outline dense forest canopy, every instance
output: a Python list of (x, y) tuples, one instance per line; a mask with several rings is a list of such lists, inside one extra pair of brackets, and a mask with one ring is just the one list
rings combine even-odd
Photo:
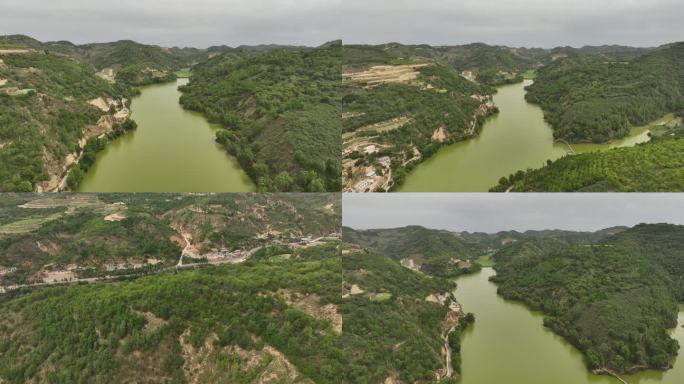
[(518, 242), (495, 254), (497, 275), (492, 279), (498, 284), (498, 292), (506, 298), (522, 301), (533, 308), (543, 311), (548, 317), (544, 324), (564, 337), (583, 352), (588, 366), (597, 372), (627, 373), (646, 368), (667, 369), (678, 350), (677, 342), (666, 331), (676, 325), (677, 305), (682, 299), (682, 285), (684, 262), (680, 249), (684, 236), (684, 227), (665, 224), (644, 224), (607, 236), (601, 240), (572, 244), (563, 239), (535, 239)]
[(217, 141), (236, 157), (241, 165), (262, 191), (300, 191), (319, 192), (340, 190), (340, 134), (339, 90), (341, 83), (341, 43), (334, 42), (318, 48), (282, 49), (253, 53), (228, 53), (214, 57), (196, 66), (189, 84), (182, 87), (181, 103), (185, 108), (202, 112), (210, 121), (223, 125), (224, 129), (217, 133)]
[(502, 192), (508, 190), (517, 192), (534, 191), (563, 192), (618, 192), (637, 191), (641, 192), (656, 191), (684, 191), (684, 160), (681, 155), (684, 150), (684, 141), (681, 137), (682, 133), (681, 117), (677, 117), (678, 125), (666, 130), (663, 137), (654, 137), (651, 142), (627, 148), (618, 148), (606, 151), (587, 153), (564, 157), (552, 162), (539, 169), (521, 170), (507, 177), (502, 177), (498, 185), (494, 186), (491, 191)]
[(276, 251), (271, 257), (266, 253), (253, 260), (237, 265), (204, 268), (200, 270), (158, 275), (121, 282), (47, 288), (14, 297), (0, 297), (0, 379), (8, 383), (42, 382), (57, 383), (100, 383), (123, 382), (175, 383), (256, 382), (319, 383), (337, 382), (346, 374), (345, 357), (341, 343), (341, 319), (336, 310), (340, 303), (341, 267), (338, 243), (305, 250), (291, 252), (286, 260)]
[(534, 83), (528, 87), (527, 100), (540, 105), (554, 130), (554, 137), (576, 142), (603, 142), (627, 136), (631, 126), (640, 126), (684, 107), (684, 43), (675, 43), (655, 49), (633, 59), (610, 59), (602, 56), (573, 54), (559, 58), (539, 69)]
[(448, 293), (456, 287), (449, 279), (431, 278), (403, 267), (397, 262), (385, 256), (360, 249), (352, 248), (344, 251), (342, 258), (345, 292), (353, 286), (363, 291), (345, 295), (340, 306), (344, 321), (343, 350), (349, 358), (342, 383), (381, 383), (391, 379), (407, 383), (424, 382), (433, 382), (437, 370), (443, 367), (444, 361), (441, 351), (443, 344), (441, 336), (443, 320), (448, 311), (446, 306), (424, 300), (428, 295)]
[(0, 56), (0, 78), (6, 82), (0, 89), (0, 175), (0, 191), (32, 191), (39, 182), (48, 180), (52, 174), (61, 172), (64, 158), (75, 150), (86, 131), (97, 124), (103, 113), (87, 101), (99, 97), (121, 97), (131, 92), (125, 86), (113, 85), (95, 76), (94, 71), (86, 66), (70, 58), (48, 52), (33, 51), (25, 54), (10, 54)]

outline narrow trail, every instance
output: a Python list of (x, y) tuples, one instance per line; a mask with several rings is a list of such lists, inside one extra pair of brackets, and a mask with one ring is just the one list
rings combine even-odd
[(454, 326), (448, 330), (443, 338), (444, 340), (444, 346), (446, 354), (446, 369), (447, 367), (446, 377), (452, 377), (453, 375), (452, 358), (452, 353), (451, 348), (449, 344), (449, 334), (454, 330), (456, 326)]
[(183, 257), (187, 252), (188, 248), (190, 248), (192, 244), (191, 245), (190, 238), (191, 238), (189, 234), (181, 230), (180, 233), (186, 243), (186, 245), (182, 251), (176, 267), (182, 267), (183, 265)]

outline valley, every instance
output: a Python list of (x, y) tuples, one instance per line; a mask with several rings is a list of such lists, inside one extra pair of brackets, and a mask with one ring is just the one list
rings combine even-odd
[[(340, 43), (332, 42), (317, 48), (286, 46), (215, 46), (204, 49), (152, 46), (125, 40), (109, 43), (75, 45), (69, 42), (41, 42), (24, 35), (0, 35), (0, 104), (3, 128), (0, 132), (0, 156), (5, 174), (0, 174), (0, 191), (52, 191), (69, 190), (103, 192), (176, 192), (197, 191), (238, 192), (242, 191), (323, 192), (340, 190), (339, 147), (340, 135), (337, 103), (340, 73)], [(202, 113), (212, 126), (191, 111)], [(296, 79), (289, 74), (293, 70), (299, 73)], [(135, 110), (141, 121), (130, 115)], [(179, 74), (190, 80), (177, 80)], [(233, 78), (223, 78), (229, 72)], [(175, 91), (176, 83), (182, 95)]]
[[(388, 292), (387, 305), (408, 305), (403, 295), (415, 294), (419, 296), (432, 285), (435, 298), (442, 297), (444, 287), (437, 288), (434, 284), (454, 283), (447, 297), (458, 305), (460, 316), (472, 311), (474, 322), (449, 338), (450, 352), (457, 357), (454, 369), (460, 383), (474, 383), (507, 380), (535, 383), (675, 383), (682, 379), (682, 366), (677, 357), (684, 334), (682, 330), (682, 258), (676, 245), (681, 242), (682, 227), (668, 224), (642, 224), (631, 228), (617, 227), (595, 232), (545, 231), (482, 233), (454, 232), (417, 227), (365, 230), (343, 229), (343, 240), (349, 245), (342, 258), (346, 284), (351, 287), (347, 297), (367, 297), (372, 300), (378, 292)], [(447, 355), (423, 352), (424, 367), (434, 367), (429, 370), (406, 366), (397, 356), (396, 364), (405, 368), (392, 377), (400, 382), (415, 382), (419, 374), (424, 379), (444, 379), (443, 372), (435, 368), (442, 366)], [(433, 332), (440, 328), (424, 319), (401, 332)], [(381, 345), (390, 345), (381, 338), (391, 337), (402, 346), (400, 333), (388, 331), (372, 337)], [(441, 338), (434, 334), (422, 342), (422, 348), (436, 348)], [(373, 317), (358, 314), (365, 321), (354, 326), (372, 329)], [(464, 260), (469, 261), (474, 266), (451, 271)], [(390, 287), (399, 280), (407, 282), (401, 289)], [(400, 267), (407, 276), (398, 278)], [(417, 284), (427, 277), (432, 283)], [(438, 310), (433, 316), (443, 316)]]
[[(472, 44), (455, 46), (405, 45), (390, 43), (381, 45), (345, 45), (343, 76), (343, 190), (348, 192), (399, 191), (403, 192), (570, 191), (586, 188), (601, 190), (671, 191), (681, 189), (671, 174), (657, 175), (648, 181), (651, 172), (679, 169), (676, 151), (668, 158), (651, 154), (661, 150), (647, 145), (622, 152), (632, 154), (624, 166), (603, 158), (614, 156), (596, 152), (619, 147), (632, 147), (656, 137), (665, 138), (676, 135), (682, 125), (678, 115), (682, 98), (680, 82), (681, 43), (666, 44), (656, 48), (635, 48), (620, 46), (603, 46), (575, 48), (532, 49)], [(579, 185), (562, 185), (563, 180), (533, 181), (524, 187), (519, 181), (526, 171), (556, 162), (565, 169), (581, 167), (603, 172)], [(643, 183), (635, 183), (629, 174), (617, 183), (612, 175), (631, 172), (627, 164), (635, 164), (635, 156), (648, 157)], [(610, 179), (592, 187), (597, 178)], [(464, 103), (468, 97), (480, 105)], [(596, 162), (611, 163), (597, 169)], [(560, 175), (555, 169), (542, 174)], [(590, 153), (573, 160), (574, 154)]]

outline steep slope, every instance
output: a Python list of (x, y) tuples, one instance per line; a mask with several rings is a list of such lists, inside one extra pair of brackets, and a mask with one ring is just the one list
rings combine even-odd
[(425, 50), (426, 56), (403, 56), (393, 48), (381, 49), (377, 47), (357, 46), (345, 46), (343, 77), (344, 89), (342, 101), (343, 147), (342, 157), (344, 190), (360, 192), (391, 190), (401, 184), (406, 175), (419, 163), (432, 155), (442, 146), (476, 136), (484, 119), (496, 111), (490, 97), (493, 89), (467, 80), (452, 68), (431, 57), (430, 51)]
[[(458, 374), (447, 379), (446, 357), (443, 350), (444, 342), (443, 338), (451, 329), (454, 340), (458, 340), (461, 331), (471, 320), (472, 316), (465, 317), (451, 292), (456, 286), (449, 280), (427, 277), (403, 267), (395, 261), (385, 256), (354, 247), (343, 249), (342, 261), (344, 294), (340, 308), (343, 318), (343, 351), (348, 358), (348, 364), (341, 383), (390, 383), (451, 382)], [(460, 349), (456, 343), (452, 349), (452, 367), (455, 372), (460, 372)]]
[(130, 91), (124, 87), (111, 85), (96, 76), (92, 69), (66, 56), (24, 46), (19, 48), (0, 50), (0, 165), (0, 191), (13, 191), (52, 190), (59, 187), (61, 179), (69, 168), (82, 154), (89, 139), (118, 131), (118, 123), (126, 120), (127, 114), (117, 114), (124, 106), (121, 101)]
[(181, 104), (188, 109), (202, 112), (210, 121), (222, 124), (225, 129), (217, 132), (217, 141), (233, 154), (262, 191), (309, 191), (316, 192), (340, 190), (340, 129), (338, 101), (341, 61), (341, 44), (337, 42), (319, 48), (281, 49), (244, 53), (232, 52), (214, 57), (196, 66), (190, 83), (182, 88)]
[(498, 285), (500, 294), (509, 299), (520, 300), (549, 316), (544, 324), (564, 337), (584, 353), (589, 367), (597, 373), (621, 374), (649, 368), (667, 369), (678, 350), (677, 342), (669, 337), (667, 330), (676, 325), (677, 304), (682, 298), (682, 279), (684, 275), (684, 258), (678, 248), (684, 238), (684, 227), (668, 225), (643, 225), (609, 236), (598, 242), (575, 245), (536, 240), (516, 244), (495, 255), (497, 276), (493, 279)]

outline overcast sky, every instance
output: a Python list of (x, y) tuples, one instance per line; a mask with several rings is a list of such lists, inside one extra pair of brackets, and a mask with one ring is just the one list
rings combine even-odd
[(347, 43), (381, 43), (395, 41), (404, 43), (459, 44), (474, 42), (515, 46), (539, 47), (620, 44), (639, 46), (653, 46), (684, 39), (684, 1), (680, 0), (191, 0), (0, 0), (0, 34), (27, 34), (42, 40), (68, 40), (78, 43), (131, 39), (150, 44), (204, 47), (222, 44), (232, 45), (269, 43), (315, 45), (341, 38)]
[(376, 194), (343, 194), (343, 225), (358, 229), (403, 227), (409, 225), (420, 225), (428, 228), (449, 230), (492, 233), (504, 230), (531, 230), (558, 229), (584, 231), (593, 231), (619, 225), (631, 226), (641, 223), (661, 223), (684, 224), (684, 194), (587, 194), (583, 193), (565, 194), (536, 194), (532, 193), (518, 194), (476, 194), (404, 193)]

